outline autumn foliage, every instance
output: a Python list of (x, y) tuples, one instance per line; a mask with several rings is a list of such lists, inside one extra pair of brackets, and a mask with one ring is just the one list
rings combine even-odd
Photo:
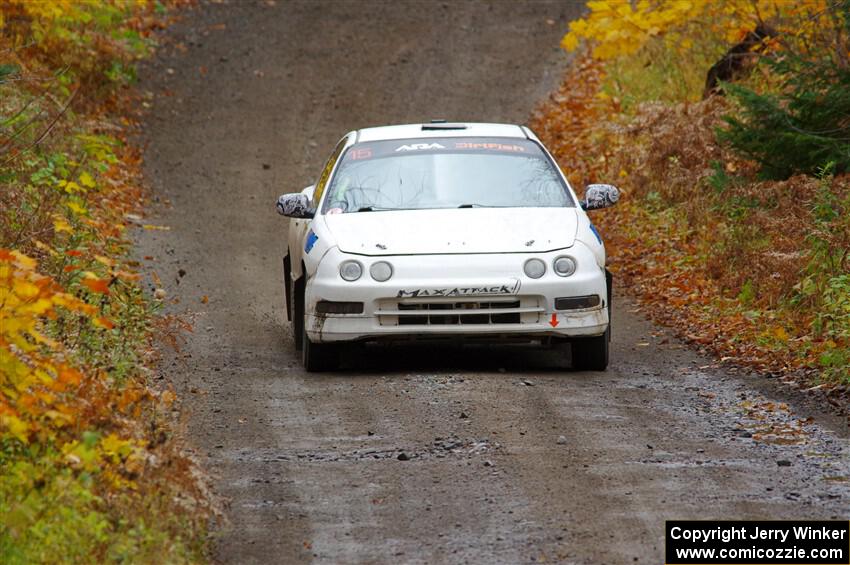
[(609, 60), (636, 54), (652, 42), (659, 42), (664, 48), (691, 56), (693, 52), (720, 47), (740, 41), (746, 33), (752, 31), (761, 23), (768, 23), (775, 34), (769, 41), (768, 49), (775, 49), (787, 41), (812, 43), (827, 41), (834, 27), (821, 28), (821, 17), (829, 14), (836, 3), (829, 0), (808, 0), (797, 2), (778, 0), (722, 0), (714, 2), (702, 0), (668, 0), (664, 1), (640, 0), (592, 0), (587, 2), (589, 14), (570, 23), (569, 31), (562, 40), (562, 46), (569, 51), (575, 51), (584, 40), (591, 49), (592, 56), (598, 60)]
[(142, 294), (135, 262), (128, 258), (127, 229), (144, 199), (138, 176), (139, 154), (121, 138), (129, 123), (120, 117), (121, 94), (133, 78), (134, 62), (151, 50), (153, 30), (162, 25), (162, 4), (116, 0), (7, 0), (0, 4), (0, 181), (0, 563), (155, 562), (190, 562), (200, 559), (209, 500), (193, 463), (182, 453), (169, 411), (175, 395), (151, 387), (147, 379), (153, 352), (150, 344), (157, 321), (155, 304)]
[[(827, 157), (817, 166), (782, 180), (766, 180), (762, 164), (723, 134), (733, 122), (746, 134), (756, 125), (740, 92), (775, 100), (792, 92), (796, 69), (811, 68), (810, 62), (836, 69), (835, 74), (821, 73), (825, 82), (848, 71), (848, 2), (826, 1), (723, 0), (718, 2), (601, 0), (588, 2), (587, 17), (571, 23), (562, 46), (577, 53), (561, 87), (539, 110), (532, 126), (555, 153), (571, 182), (578, 186), (597, 181), (618, 184), (625, 195), (616, 208), (593, 216), (606, 235), (611, 266), (620, 282), (640, 298), (651, 316), (678, 329), (684, 338), (730, 362), (781, 375), (799, 385), (831, 392), (828, 400), (845, 404), (850, 364), (850, 179)], [(773, 32), (744, 53), (742, 70), (720, 94), (703, 98), (707, 72), (716, 62), (758, 26)], [(830, 123), (826, 105), (817, 125), (850, 149), (850, 125), (840, 115)], [(795, 96), (814, 107), (822, 91), (848, 97), (838, 83), (794, 91)], [(762, 138), (771, 141), (794, 132), (777, 131)], [(782, 118), (760, 124), (800, 124)], [(774, 158), (782, 162), (782, 146), (774, 145)]]

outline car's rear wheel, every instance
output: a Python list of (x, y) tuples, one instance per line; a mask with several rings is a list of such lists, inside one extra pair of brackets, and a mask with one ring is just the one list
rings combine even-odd
[(340, 361), (340, 346), (337, 344), (321, 344), (312, 342), (306, 334), (306, 314), (302, 319), (302, 351), (302, 360), (304, 368), (309, 372), (322, 372), (338, 369)]
[(609, 360), (610, 324), (604, 334), (599, 336), (583, 338), (575, 338), (571, 340), (571, 348), (572, 366), (574, 370), (589, 371), (604, 371), (607, 367)]

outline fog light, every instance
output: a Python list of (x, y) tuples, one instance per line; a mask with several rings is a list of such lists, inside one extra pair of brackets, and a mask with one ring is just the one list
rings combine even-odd
[(351, 282), (358, 280), (361, 277), (363, 269), (361, 264), (356, 261), (351, 260), (342, 262), (339, 268), (340, 276), (345, 280)]
[(359, 314), (363, 313), (364, 307), (364, 302), (347, 302), (325, 301), (319, 301), (316, 306), (316, 312), (320, 314)]
[(525, 262), (524, 267), (524, 271), (527, 276), (533, 279), (537, 279), (541, 277), (545, 274), (546, 268), (545, 263), (541, 260), (536, 258), (532, 258)]
[(555, 298), (555, 310), (564, 310), (583, 309), (596, 307), (601, 304), (601, 298), (597, 295), (587, 295), (589, 296), (567, 297)]
[(566, 256), (562, 256), (555, 259), (553, 263), (553, 269), (558, 276), (566, 277), (572, 275), (576, 270), (577, 266), (576, 262), (572, 257)]
[(370, 274), (373, 279), (379, 282), (384, 282), (390, 279), (394, 273), (392, 267), (389, 263), (382, 261), (371, 264), (370, 270)]

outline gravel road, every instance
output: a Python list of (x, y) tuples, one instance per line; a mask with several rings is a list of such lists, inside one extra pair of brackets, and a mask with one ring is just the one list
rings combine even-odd
[(276, 195), (309, 185), (340, 135), (361, 126), (421, 121), (436, 117), (460, 120), (525, 122), (535, 103), (556, 86), (566, 59), (557, 44), (568, 22), (582, 8), (578, 2), (303, 2), (233, 1), (201, 4), (170, 32), (171, 43), (143, 71), (139, 87), (151, 93), (145, 126), (146, 172), (157, 200), (147, 221), (171, 229), (139, 231), (138, 255), (161, 277), (175, 312), (191, 312), (195, 328), (180, 353), (165, 353), (160, 376), (179, 392), (191, 442), (227, 503), (227, 520), (216, 533), (215, 558), (226, 563), (661, 563), (665, 518), (848, 518), (850, 446), (845, 425), (769, 379), (717, 367), (645, 320), (634, 303), (618, 296), (611, 368), (603, 374), (560, 371), (549, 354), (507, 347), (374, 349), (364, 358), (347, 359), (346, 372), (310, 376), (302, 370), (284, 321), (281, 263), (286, 224), (272, 208)]

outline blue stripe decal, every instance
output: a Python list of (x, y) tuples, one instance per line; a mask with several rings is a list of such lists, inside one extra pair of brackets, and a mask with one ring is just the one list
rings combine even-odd
[(604, 245), (601, 237), (595, 226), (592, 224), (590, 224), (590, 228), (593, 233), (596, 237), (600, 244), (600, 245)]
[(309, 254), (312, 249), (319, 238), (311, 229), (308, 233), (306, 239), (305, 246), (304, 248), (305, 252)]

